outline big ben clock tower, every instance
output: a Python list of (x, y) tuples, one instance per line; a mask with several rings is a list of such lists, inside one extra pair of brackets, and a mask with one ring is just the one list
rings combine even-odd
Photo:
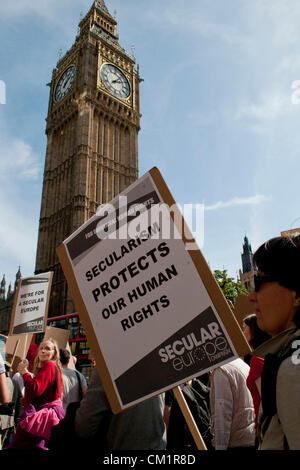
[(107, 202), (138, 178), (138, 134), (140, 127), (139, 91), (140, 78), (135, 66), (134, 57), (130, 55), (120, 46), (116, 29), (117, 23), (108, 10), (103, 0), (98, 0), (93, 2), (89, 12), (79, 23), (79, 32), (73, 46), (59, 61), (53, 72), (50, 87), (50, 95), (46, 129), (47, 143), (35, 273), (40, 273), (50, 270), (54, 272), (49, 311), (49, 317), (73, 312), (74, 308), (60, 264), (56, 255), (56, 249), (62, 241), (94, 214), (99, 204)]

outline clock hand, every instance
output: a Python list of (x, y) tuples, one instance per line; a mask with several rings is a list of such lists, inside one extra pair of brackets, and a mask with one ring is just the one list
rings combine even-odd
[(64, 83), (62, 87), (65, 88), (69, 81), (70, 81), (70, 77), (68, 77), (66, 81)]

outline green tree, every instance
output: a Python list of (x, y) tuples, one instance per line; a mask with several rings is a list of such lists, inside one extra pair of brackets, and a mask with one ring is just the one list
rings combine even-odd
[(228, 277), (227, 271), (228, 270), (225, 269), (221, 270), (216, 270), (214, 271), (214, 275), (217, 281), (223, 292), (223, 293), (227, 300), (229, 300), (233, 307), (236, 297), (241, 294), (248, 294), (248, 292), (239, 282), (235, 281), (233, 277)]

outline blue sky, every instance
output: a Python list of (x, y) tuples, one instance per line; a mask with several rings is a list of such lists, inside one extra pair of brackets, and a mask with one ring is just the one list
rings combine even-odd
[[(300, 214), (298, 190), (300, 169), (299, 95), (291, 85), (300, 78), (300, 3), (294, 0), (105, 0), (111, 15), (116, 9), (120, 43), (130, 54), (133, 44), (143, 80), (141, 87), (141, 130), (139, 136), (139, 174), (143, 174), (154, 166), (159, 167), (178, 204), (205, 204), (203, 253), (212, 270), (225, 267), (234, 278), (240, 268), (243, 237), (247, 234), (253, 250), (270, 237), (279, 235), (280, 231), (300, 226)], [(0, 104), (0, 278), (5, 272), (7, 281), (13, 281), (19, 264), (24, 277), (34, 272), (44, 162), (46, 149), (45, 120), (47, 114), (51, 73), (57, 62), (59, 48), (65, 53), (74, 43), (81, 12), (87, 13), (93, 0), (15, 0), (0, 3), (0, 86), (6, 84), (6, 104)]]

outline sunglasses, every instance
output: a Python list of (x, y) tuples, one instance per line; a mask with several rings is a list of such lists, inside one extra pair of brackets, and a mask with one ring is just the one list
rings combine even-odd
[(278, 282), (278, 280), (271, 276), (264, 276), (254, 275), (254, 288), (255, 292), (258, 292), (263, 284), (265, 283), (272, 282)]

